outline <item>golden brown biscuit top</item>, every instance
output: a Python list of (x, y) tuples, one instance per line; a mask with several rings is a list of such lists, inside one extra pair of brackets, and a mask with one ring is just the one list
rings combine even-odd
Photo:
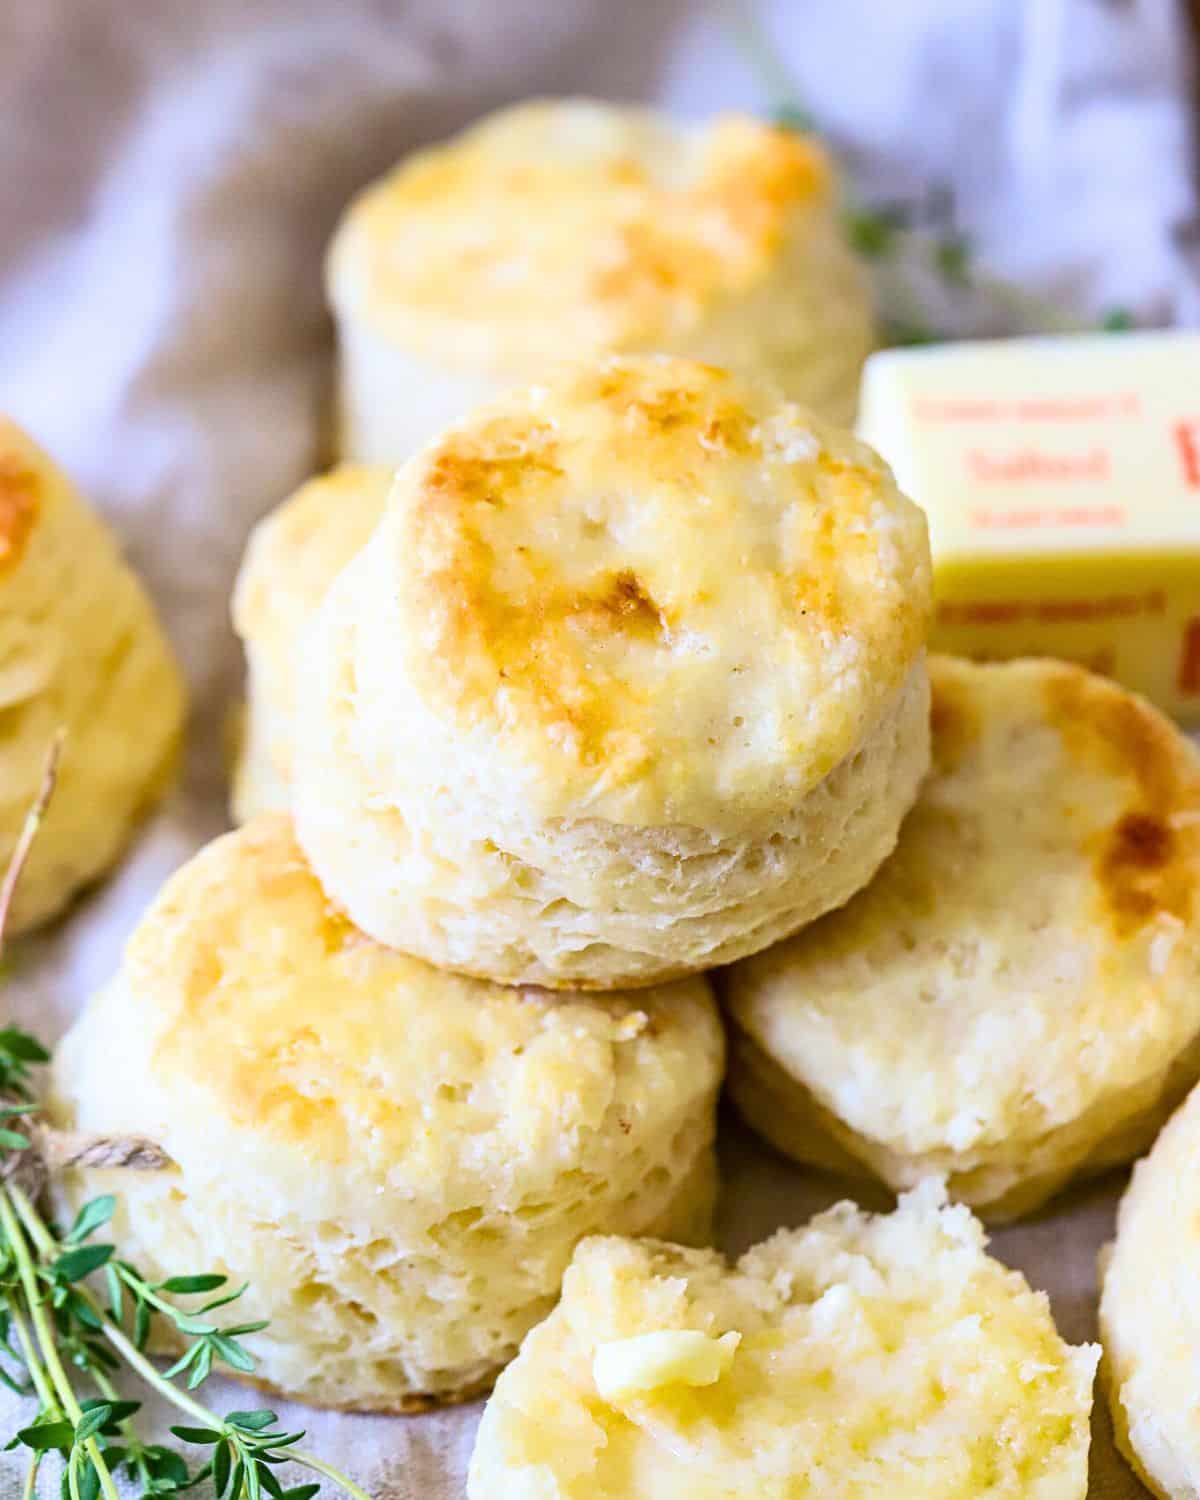
[(775, 260), (800, 212), (831, 197), (831, 174), (825, 153), (814, 140), (738, 115), (721, 116), (703, 128), (683, 129), (648, 111), (576, 100), (534, 102), (505, 110), (445, 144), (416, 154), (357, 199), (333, 244), (329, 272), (331, 298), (340, 312), (369, 319), (404, 342), (422, 343), (452, 330), (471, 359), (573, 355), (649, 342), (689, 326), (708, 303), (753, 284)]
[(1048, 719), (1059, 726), (1067, 754), (1091, 773), (1108, 774), (1123, 781), (1128, 789), (1125, 809), (1103, 834), (1093, 837), (1093, 867), (1103, 905), (1116, 936), (1130, 936), (1163, 915), (1186, 924), (1200, 917), (1197, 896), (1200, 885), (1200, 763), (1173, 726), (1143, 700), (1115, 689), (1111, 683), (1079, 672), (1062, 673), (1047, 689)]
[(727, 812), (778, 814), (853, 751), (890, 705), (923, 645), (930, 605), (925, 521), (873, 452), (767, 391), (692, 362), (645, 357), (609, 360), (573, 372), (558, 385), (504, 397), (453, 429), (403, 470), (369, 551), (374, 593), (360, 618), (372, 652), (386, 667), (399, 654), (425, 708), (462, 735), (480, 735), (494, 764), (518, 764), (529, 773), (529, 792), (552, 812), (586, 811), (620, 821), (699, 823)]
[(238, 1151), (271, 1152), (382, 1175), (411, 1188), (517, 1164), (551, 1172), (593, 1133), (623, 1135), (639, 1121), (669, 1118), (674, 1107), (715, 1084), (722, 1046), (715, 1006), (703, 979), (622, 996), (586, 997), (499, 986), (442, 972), (370, 941), (330, 906), (295, 842), (289, 818), (266, 814), (207, 846), (169, 881), (130, 941), (120, 976), (82, 1025), (106, 1027), (123, 1059), (127, 1051), (145, 1072), (129, 1099), (95, 1070), (72, 1061), (69, 1071), (88, 1083), (68, 1082), (78, 1120), (151, 1133), (177, 1159), (213, 1160), (213, 1131), (238, 1142)]
[[(1200, 760), (1175, 726), (1146, 702), (1105, 679), (1062, 661), (1028, 661), (1007, 668), (978, 667), (950, 658), (934, 658), (932, 674), (934, 775), (960, 787), (974, 778), (985, 787), (997, 757), (1037, 732), (1041, 735), (1044, 784), (1054, 800), (1047, 807), (1059, 833), (1072, 842), (1082, 870), (1091, 870), (1096, 912), (1112, 939), (1132, 937), (1158, 918), (1185, 924), (1200, 918)], [(1003, 840), (1003, 829), (991, 824), (992, 838)], [(981, 808), (980, 826), (988, 826), (987, 813)]]
[(38, 522), (48, 477), (49, 461), (14, 423), (0, 415), (0, 578), (20, 562), (31, 534)]
[(738, 965), (730, 982), (735, 1021), (861, 1135), (912, 1151), (970, 1151), (998, 1143), (1035, 1142), (1160, 1074), (1196, 1037), (1200, 1000), (1200, 754), (1174, 725), (1142, 699), (1070, 663), (1036, 659), (987, 664), (931, 657), (933, 768), (888, 860), (867, 889), (781, 946)]

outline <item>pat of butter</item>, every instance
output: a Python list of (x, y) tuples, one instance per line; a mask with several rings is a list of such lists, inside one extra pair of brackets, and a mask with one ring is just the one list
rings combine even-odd
[(858, 430), (892, 465), (900, 484), (928, 513), (935, 571), (936, 612), (932, 643), (936, 649), (987, 659), (1039, 653), (1072, 659), (1138, 690), (1181, 719), (1200, 720), (1200, 333), (1129, 333), (955, 344), (879, 353), (867, 363)]
[(608, 1402), (616, 1402), (663, 1387), (680, 1384), (699, 1387), (715, 1384), (731, 1366), (741, 1335), (733, 1331), (716, 1338), (695, 1330), (661, 1330), (605, 1343), (597, 1348), (593, 1362), (593, 1376), (598, 1393)]

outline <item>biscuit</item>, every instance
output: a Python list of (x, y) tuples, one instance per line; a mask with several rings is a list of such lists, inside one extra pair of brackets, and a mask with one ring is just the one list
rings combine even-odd
[(843, 1202), (802, 1229), (781, 1231), (730, 1266), (717, 1253), (614, 1238), (590, 1238), (576, 1250), (557, 1309), (527, 1337), (516, 1361), (503, 1373), (485, 1410), (470, 1467), (469, 1500), (720, 1500), (887, 1496), (902, 1500), (1082, 1500), (1086, 1492), (1095, 1347), (1069, 1347), (1056, 1332), (1046, 1297), (988, 1255), (982, 1230), (964, 1206), (945, 1207), (936, 1183), (905, 1197), (892, 1215), (872, 1217)]
[(285, 809), (289, 803), (293, 736), (295, 654), (305, 628), (338, 572), (365, 543), (381, 514), (394, 471), (346, 464), (308, 481), (257, 525), (249, 539), (233, 595), (233, 624), (244, 645), (247, 665), (247, 698), (242, 734), (234, 772), (232, 813), (238, 823), (266, 810)]
[(119, 976), (96, 997), (62, 1044), (54, 1065), (53, 1118), (72, 1130), (152, 1138), (176, 1164), (163, 1172), (76, 1171), (65, 1178), (70, 1209), (99, 1192), (119, 1195), (113, 1238), (153, 1279), (203, 1264), (251, 1287), (228, 1314), (235, 1321), (269, 1318), (270, 1328), (251, 1340), (260, 1384), (319, 1405), (378, 1410), (413, 1409), (478, 1393), (552, 1304), (576, 1241), (601, 1229), (707, 1238), (712, 1205), (714, 1109), (724, 1059), (721, 1024), (707, 983), (700, 978), (634, 996), (554, 996), (451, 976), (370, 942), (329, 906), (280, 814), (267, 814), (209, 845), (170, 880), (132, 938)]
[(49, 457), (12, 423), (0, 416), (0, 706), (5, 718), (0, 756), (0, 868), (8, 864), (28, 810), (38, 793), (50, 747), (58, 731), (65, 731), (56, 787), (18, 886), (8, 925), (10, 935), (48, 920), (117, 859), (139, 819), (163, 789), (175, 759), (185, 708), (181, 676), (147, 596), (121, 557), (114, 538)]
[(732, 1096), (753, 1126), (787, 1154), (829, 1167), (872, 1172), (899, 1191), (933, 1171), (948, 1178), (951, 1193), (995, 1220), (1031, 1211), (1075, 1175), (1128, 1160), (1145, 1148), (1200, 1069), (1200, 756), (1174, 726), (1143, 700), (1070, 664), (1040, 659), (988, 665), (933, 657), (933, 768), (891, 857), (868, 890), (788, 943), (735, 967), (727, 977)]
[(1120, 1205), (1115, 1242), (1101, 1256), (1100, 1332), (1104, 1353), (1101, 1372), (1118, 1446), (1151, 1490), (1166, 1500), (1191, 1500), (1200, 1490), (1200, 1418), (1194, 1373), (1200, 1354), (1200, 1302), (1196, 1296), (1200, 1267), (1200, 1191), (1197, 1186), (1196, 1161), (1200, 1146), (1200, 1090), (1195, 1090), (1166, 1126), (1147, 1158), (1137, 1165)]
[(930, 604), (926, 522), (872, 451), (761, 387), (692, 361), (609, 359), (479, 409), (402, 468), (374, 536), (329, 590), (306, 643), (293, 792), (299, 837), (328, 893), (375, 939), (443, 966), (505, 982), (600, 988), (647, 984), (734, 959), (783, 937), (860, 889), (890, 850), (928, 762), (927, 683), (923, 650)]
[(868, 284), (845, 240), (830, 160), (816, 139), (739, 115), (720, 116), (704, 126), (684, 127), (648, 110), (577, 100), (529, 102), (500, 112), (450, 141), (412, 156), (351, 204), (331, 248), (326, 279), (340, 334), (340, 452), (363, 462), (402, 462), (441, 426), (510, 385), (537, 379), (550, 360), (664, 351), (771, 378), (788, 395), (847, 425), (853, 420), (860, 369), (875, 340)]

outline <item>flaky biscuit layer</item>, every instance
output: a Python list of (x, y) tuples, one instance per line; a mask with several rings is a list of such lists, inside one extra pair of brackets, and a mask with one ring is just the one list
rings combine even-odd
[(373, 944), (329, 906), (281, 816), (264, 816), (209, 845), (171, 879), (132, 937), (122, 969), (64, 1040), (54, 1066), (54, 1108), (59, 1119), (82, 1131), (149, 1136), (176, 1164), (167, 1172), (76, 1172), (64, 1187), (70, 1202), (114, 1190), (122, 1201), (112, 1229), (121, 1248), (153, 1273), (202, 1264), (253, 1286), (231, 1315), (272, 1320), (258, 1346), (258, 1380), (318, 1404), (382, 1410), (469, 1390), (490, 1379), (553, 1300), (574, 1245), (583, 1235), (618, 1224), (627, 1231), (706, 1237), (712, 1208), (714, 1105), (723, 1065), (723, 1038), (711, 993), (701, 979), (638, 994), (595, 998), (502, 988), (450, 975)]
[(296, 805), (300, 838), (329, 891), (372, 936), (438, 963), (512, 982), (618, 987), (727, 961), (782, 936), (859, 889), (889, 849), (927, 763), (924, 644), (930, 602), (926, 523), (873, 452), (765, 388), (685, 360), (605, 360), (478, 410), (404, 466), (373, 538), (331, 588), (309, 638), (298, 734)]
[(793, 939), (734, 968), (724, 980), (734, 1031), (731, 1089), (752, 1123), (790, 1155), (868, 1169), (899, 1190), (932, 1172), (949, 1177), (951, 1192), (995, 1218), (1030, 1211), (1079, 1171), (1102, 1169), (1142, 1151), (1200, 1071), (1200, 755), (1175, 727), (1142, 699), (1067, 663), (1034, 660), (987, 665), (933, 658), (933, 770), (903, 828), (897, 848), (868, 889)]

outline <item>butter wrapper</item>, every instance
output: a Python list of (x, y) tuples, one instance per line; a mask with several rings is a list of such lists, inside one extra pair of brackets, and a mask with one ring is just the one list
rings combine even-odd
[(880, 352), (867, 363), (860, 407), (859, 432), (891, 464), (901, 485), (928, 513), (935, 570), (934, 649), (985, 659), (1044, 654), (1074, 660), (1142, 693), (1184, 722), (1200, 723), (1200, 333), (1148, 332), (965, 343)]

